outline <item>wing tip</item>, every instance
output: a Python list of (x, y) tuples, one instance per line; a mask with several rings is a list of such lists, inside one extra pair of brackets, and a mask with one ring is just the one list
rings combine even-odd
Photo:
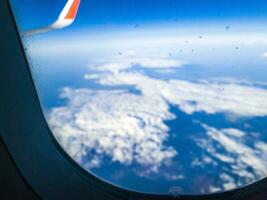
[(72, 4), (65, 17), (65, 19), (73, 19), (73, 21), (76, 17), (79, 7), (80, 3), (80, 0), (74, 0)]
[(49, 26), (41, 28), (28, 31), (27, 31), (22, 35), (26, 36), (30, 36), (42, 33), (51, 31), (51, 30), (64, 28), (71, 25), (74, 21), (76, 17), (79, 8), (80, 2), (80, 0), (68, 0), (60, 14), (58, 18), (54, 23)]

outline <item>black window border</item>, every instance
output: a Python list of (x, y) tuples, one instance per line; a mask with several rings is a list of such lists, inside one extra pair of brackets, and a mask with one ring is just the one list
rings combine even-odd
[(1, 0), (0, 3), (0, 137), (20, 173), (29, 186), (41, 199), (56, 200), (62, 199), (67, 200), (82, 199), (103, 200), (118, 200), (122, 199), (133, 200), (164, 200), (170, 199), (193, 200), (267, 200), (267, 177), (257, 182), (241, 188), (227, 192), (205, 195), (184, 195), (174, 194), (166, 195), (148, 194), (140, 193), (121, 188), (105, 182), (89, 173), (77, 164), (62, 148), (55, 139), (48, 126), (42, 110), (26, 56), (24, 51), (10, 3), (8, 0)]

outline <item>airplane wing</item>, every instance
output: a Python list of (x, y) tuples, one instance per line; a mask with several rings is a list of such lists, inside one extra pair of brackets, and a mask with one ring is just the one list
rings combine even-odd
[(30, 36), (39, 34), (47, 32), (58, 29), (61, 29), (71, 25), (74, 21), (76, 17), (77, 12), (79, 8), (80, 0), (68, 0), (65, 6), (61, 12), (57, 20), (53, 23), (51, 25), (39, 28), (26, 31), (22, 34), (25, 36)]

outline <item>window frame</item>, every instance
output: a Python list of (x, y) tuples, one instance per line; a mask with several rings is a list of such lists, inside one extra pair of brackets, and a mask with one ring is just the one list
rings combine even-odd
[(139, 193), (115, 186), (100, 179), (85, 170), (70, 157), (62, 148), (56, 140), (48, 126), (41, 107), (28, 62), (23, 47), (19, 33), (9, 0), (2, 0), (0, 3), (0, 22), (1, 26), (0, 37), (0, 128), (0, 135), (13, 160), (21, 174), (34, 191), (43, 199), (59, 199), (70, 200), (74, 199), (115, 200), (121, 199), (142, 200), (163, 200), (172, 199), (195, 200), (252, 200), (267, 199), (267, 177), (257, 182), (241, 188), (226, 192), (207, 195), (185, 195), (175, 194), (163, 195)]

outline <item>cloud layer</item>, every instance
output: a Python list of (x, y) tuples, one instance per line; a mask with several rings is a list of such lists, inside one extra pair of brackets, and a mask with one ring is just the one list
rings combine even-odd
[[(227, 115), (231, 119), (261, 117), (267, 116), (267, 90), (248, 83), (241, 83), (233, 81), (191, 81), (175, 79), (164, 79), (156, 78), (147, 74), (145, 70), (175, 70), (184, 66), (185, 62), (173, 57), (159, 54), (155, 56), (145, 55), (140, 56), (134, 51), (121, 52), (114, 58), (109, 57), (91, 62), (88, 71), (83, 77), (100, 85), (102, 89), (82, 88), (75, 88), (67, 87), (61, 90), (60, 97), (66, 101), (65, 105), (52, 108), (48, 114), (49, 124), (59, 141), (68, 153), (79, 163), (87, 169), (97, 168), (103, 166), (104, 157), (108, 157), (112, 163), (118, 163), (128, 166), (137, 164), (141, 169), (136, 173), (141, 176), (148, 176), (152, 173), (159, 173), (162, 166), (170, 166), (179, 154), (176, 147), (170, 144), (169, 128), (165, 122), (169, 120), (179, 120), (179, 116), (170, 112), (171, 106), (177, 107), (183, 112), (189, 115), (200, 112), (210, 115), (220, 113)], [(258, 179), (267, 175), (266, 165), (267, 149), (266, 144), (262, 142), (255, 142), (252, 147), (245, 143), (243, 139), (247, 133), (234, 128), (218, 129), (205, 124), (201, 124), (206, 133), (206, 139), (198, 141), (199, 147), (207, 151), (208, 156), (202, 157), (201, 166), (211, 162), (215, 165), (218, 160), (228, 165), (228, 171), (223, 171), (223, 167), (219, 169), (221, 184), (210, 185), (209, 191), (227, 190)], [(173, 174), (167, 174), (170, 179), (177, 180), (184, 176), (177, 171)], [(180, 130), (178, 126), (175, 134), (179, 137)], [(136, 92), (132, 92), (129, 88), (134, 88)], [(226, 153), (219, 153), (222, 148)], [(234, 177), (240, 177), (238, 182)], [(139, 67), (143, 70), (135, 69)], [(192, 167), (194, 162), (192, 157)], [(217, 145), (221, 148), (216, 149)]]
[(127, 72), (122, 72), (118, 74), (99, 75), (98, 80), (99, 83), (105, 85), (131, 85), (136, 87), (142, 94), (148, 98), (152, 98), (154, 97), (161, 98), (170, 104), (175, 105), (188, 114), (204, 111), (208, 114), (221, 113), (225, 113), (232, 114), (239, 117), (244, 117), (267, 116), (267, 91), (264, 89), (258, 88), (251, 86), (246, 86), (233, 83), (224, 83), (200, 82), (196, 83), (182, 80), (170, 80), (166, 81), (153, 78), (147, 76), (139, 73)]
[[(122, 163), (127, 165), (135, 162), (148, 167), (150, 171), (157, 171), (161, 165), (167, 163), (178, 154), (174, 147), (164, 145), (164, 142), (168, 140), (168, 133), (169, 129), (165, 121), (177, 118), (169, 110), (171, 105), (177, 106), (183, 111), (188, 114), (199, 112), (204, 112), (208, 114), (225, 113), (238, 117), (248, 117), (263, 116), (267, 115), (267, 92), (266, 90), (250, 86), (239, 85), (235, 83), (227, 83), (193, 82), (178, 80), (162, 80), (153, 78), (137, 72), (128, 72), (123, 70), (130, 68), (123, 63), (115, 64), (108, 63), (95, 69), (99, 71), (105, 70), (106, 73), (87, 74), (84, 78), (92, 79), (105, 86), (118, 86), (122, 85), (133, 86), (141, 93), (135, 94), (126, 90), (105, 90), (77, 89), (65, 88), (61, 93), (61, 98), (67, 99), (67, 105), (53, 109), (49, 115), (49, 121), (52, 128), (59, 140), (68, 152), (79, 162), (86, 162), (85, 164), (88, 168), (100, 166), (102, 157), (106, 155), (110, 157), (112, 161)], [(229, 130), (234, 135), (243, 135), (239, 131)], [(89, 157), (94, 158), (86, 161), (83, 160)], [(177, 133), (179, 136), (179, 129)]]

